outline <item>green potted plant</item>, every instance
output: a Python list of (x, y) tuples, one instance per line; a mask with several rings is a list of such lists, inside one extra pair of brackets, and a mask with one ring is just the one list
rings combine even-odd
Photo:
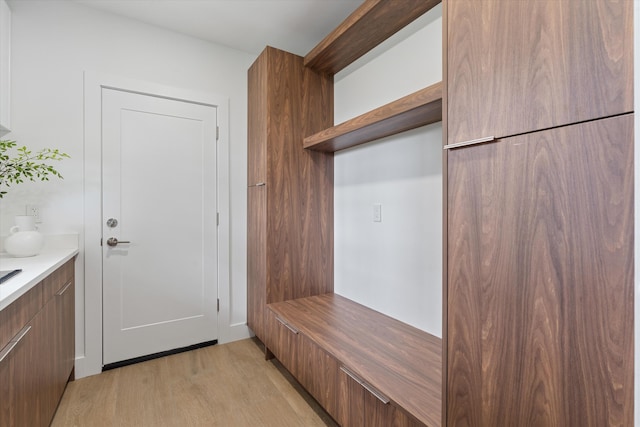
[(63, 179), (62, 175), (49, 163), (53, 161), (59, 161), (70, 156), (56, 149), (45, 148), (35, 152), (29, 150), (26, 146), (18, 147), (16, 141), (6, 140), (0, 140), (0, 199), (7, 193), (6, 189), (12, 185), (22, 183), (25, 181), (48, 181), (51, 176), (57, 177)]
[[(56, 149), (45, 148), (35, 152), (29, 150), (26, 146), (18, 147), (16, 142), (9, 140), (0, 140), (0, 198), (3, 198), (10, 186), (28, 181), (48, 181), (50, 176), (62, 178), (61, 174), (49, 163), (53, 161), (59, 161), (70, 156)], [(11, 227), (9, 236), (5, 239), (4, 248), (7, 253), (16, 257), (21, 257), (37, 255), (43, 246), (44, 238), (35, 225), (34, 218), (27, 216), (16, 216), (16, 226)]]

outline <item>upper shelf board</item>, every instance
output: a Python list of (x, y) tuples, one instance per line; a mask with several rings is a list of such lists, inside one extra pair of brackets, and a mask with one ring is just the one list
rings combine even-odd
[(319, 72), (335, 74), (343, 69), (407, 25), (441, 2), (441, 0), (367, 0), (333, 31), (305, 56), (304, 65)]
[(442, 82), (435, 84), (333, 127), (310, 136), (304, 139), (304, 148), (326, 152), (334, 152), (429, 124), (437, 122), (442, 120)]

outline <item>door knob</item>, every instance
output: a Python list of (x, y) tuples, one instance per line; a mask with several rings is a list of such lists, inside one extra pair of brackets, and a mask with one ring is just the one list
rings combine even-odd
[(118, 245), (120, 243), (131, 243), (130, 241), (126, 241), (122, 240), (120, 242), (117, 238), (113, 237), (112, 237), (107, 240), (107, 244), (112, 247), (114, 247)]

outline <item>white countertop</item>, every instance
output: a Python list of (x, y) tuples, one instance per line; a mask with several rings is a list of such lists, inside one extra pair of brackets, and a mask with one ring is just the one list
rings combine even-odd
[(23, 271), (9, 279), (0, 285), (0, 310), (2, 310), (21, 296), (67, 261), (74, 257), (78, 252), (78, 248), (49, 248), (45, 247), (41, 254), (30, 257), (16, 258), (4, 253), (0, 253), (0, 270), (5, 270), (22, 269)]

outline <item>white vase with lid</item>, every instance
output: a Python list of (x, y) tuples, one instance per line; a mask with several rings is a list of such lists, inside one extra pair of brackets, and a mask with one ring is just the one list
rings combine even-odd
[(5, 239), (4, 246), (6, 252), (15, 257), (27, 257), (37, 255), (43, 247), (44, 241), (44, 237), (37, 229), (34, 216), (23, 215), (19, 215), (15, 217), (16, 226), (11, 227), (9, 236)]

